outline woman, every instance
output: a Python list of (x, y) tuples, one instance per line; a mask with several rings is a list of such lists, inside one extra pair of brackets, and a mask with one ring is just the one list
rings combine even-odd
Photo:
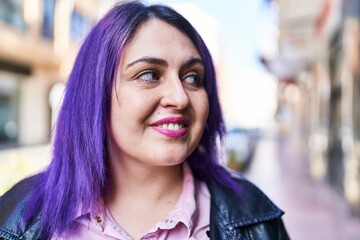
[(64, 100), (57, 124), (52, 161), (47, 170), (18, 184), (0, 199), (0, 238), (11, 239), (288, 239), (281, 217), (283, 212), (273, 205), (264, 194), (243, 178), (232, 174), (219, 164), (220, 142), (223, 138), (225, 130), (218, 98), (214, 68), (210, 54), (203, 41), (188, 21), (169, 7), (159, 5), (147, 6), (139, 2), (128, 2), (114, 7), (93, 29), (82, 45), (67, 84)]

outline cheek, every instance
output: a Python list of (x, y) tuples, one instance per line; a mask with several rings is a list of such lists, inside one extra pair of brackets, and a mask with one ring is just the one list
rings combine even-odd
[(205, 125), (206, 122), (209, 114), (209, 104), (208, 100), (207, 95), (205, 92), (203, 95), (199, 96), (194, 104), (194, 105), (196, 109), (195, 109), (197, 116), (203, 123)]
[(205, 113), (204, 114), (205, 118), (205, 122), (206, 122), (209, 114), (209, 103), (207, 98), (206, 97), (206, 102), (204, 107), (205, 111), (204, 109)]
[(119, 91), (117, 100), (115, 95), (112, 100), (111, 112), (112, 126), (116, 125), (120, 127), (128, 127), (130, 130), (136, 127), (138, 130), (139, 124), (146, 123), (147, 118), (152, 114), (157, 105), (157, 101), (156, 94), (150, 94), (146, 92), (142, 91), (135, 91), (131, 88), (124, 88)]
[(120, 133), (124, 134), (123, 129), (120, 127), (123, 126), (122, 122), (124, 119), (120, 116), (124, 114), (121, 114), (120, 105), (116, 99), (116, 95), (114, 100), (114, 97), (113, 97), (111, 105), (110, 125), (109, 133), (110, 131), (112, 141), (118, 144)]

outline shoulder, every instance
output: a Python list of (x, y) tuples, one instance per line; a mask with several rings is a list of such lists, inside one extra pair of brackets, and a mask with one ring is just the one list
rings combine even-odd
[[(232, 177), (235, 183), (239, 185), (240, 193), (238, 195), (234, 192), (218, 184), (212, 183), (208, 183), (208, 186), (211, 197), (211, 215), (210, 219), (213, 236), (225, 236), (222, 234), (231, 234), (224, 238), (218, 237), (218, 239), (231, 239), (232, 234), (239, 236), (239, 234), (246, 234), (246, 236), (257, 233), (259, 231), (266, 235), (261, 235), (262, 239), (269, 239), (266, 237), (270, 236), (270, 239), (288, 239), (285, 237), (278, 238), (274, 236), (287, 236), (281, 217), (285, 213), (280, 209), (255, 185), (239, 174), (232, 174)], [(271, 232), (271, 234), (265, 234), (267, 232)]]
[(234, 181), (238, 186), (240, 190), (240, 194), (236, 195), (233, 191), (217, 184), (213, 183), (208, 183), (209, 190), (211, 195), (212, 203), (223, 212), (228, 212), (226, 211), (229, 207), (233, 213), (235, 209), (235, 213), (240, 215), (237, 218), (241, 217), (245, 221), (255, 218), (261, 220), (261, 219), (265, 220), (283, 215), (283, 211), (278, 208), (260, 189), (240, 174), (231, 174)]
[(14, 186), (0, 198), (0, 213), (1, 211), (0, 220), (0, 238), (3, 237), (6, 239), (16, 239), (21, 236), (26, 235), (29, 230), (29, 224), (24, 221), (24, 210), (30, 193), (36, 183), (36, 177), (31, 177), (21, 181)]

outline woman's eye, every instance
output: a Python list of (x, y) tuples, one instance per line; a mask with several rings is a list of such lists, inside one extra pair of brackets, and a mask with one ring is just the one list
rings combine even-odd
[(139, 80), (146, 82), (155, 81), (159, 79), (159, 76), (157, 72), (152, 70), (150, 71), (146, 71), (139, 74), (136, 78)]
[(201, 75), (197, 73), (193, 73), (188, 75), (182, 80), (189, 84), (194, 86), (199, 87), (203, 86), (203, 79)]

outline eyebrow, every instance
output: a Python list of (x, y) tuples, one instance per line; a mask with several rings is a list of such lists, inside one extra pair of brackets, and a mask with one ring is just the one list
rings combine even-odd
[(144, 62), (147, 63), (159, 65), (163, 66), (167, 66), (168, 65), (166, 61), (162, 59), (158, 58), (150, 57), (144, 57), (139, 59), (138, 59), (128, 64), (127, 64), (125, 69), (127, 69), (138, 63)]
[(182, 65), (182, 69), (185, 69), (197, 64), (201, 64), (200, 65), (204, 66), (204, 64), (201, 58), (195, 57), (192, 58), (187, 61)]
[[(164, 66), (168, 66), (168, 64), (164, 59), (152, 57), (143, 57), (141, 58), (136, 60), (126, 65), (125, 69), (127, 69), (131, 67), (136, 64), (144, 62), (147, 63)], [(192, 58), (185, 62), (182, 66), (182, 68), (187, 68), (192, 66), (196, 64), (199, 64), (204, 65), (202, 59), (197, 57), (192, 57)]]

